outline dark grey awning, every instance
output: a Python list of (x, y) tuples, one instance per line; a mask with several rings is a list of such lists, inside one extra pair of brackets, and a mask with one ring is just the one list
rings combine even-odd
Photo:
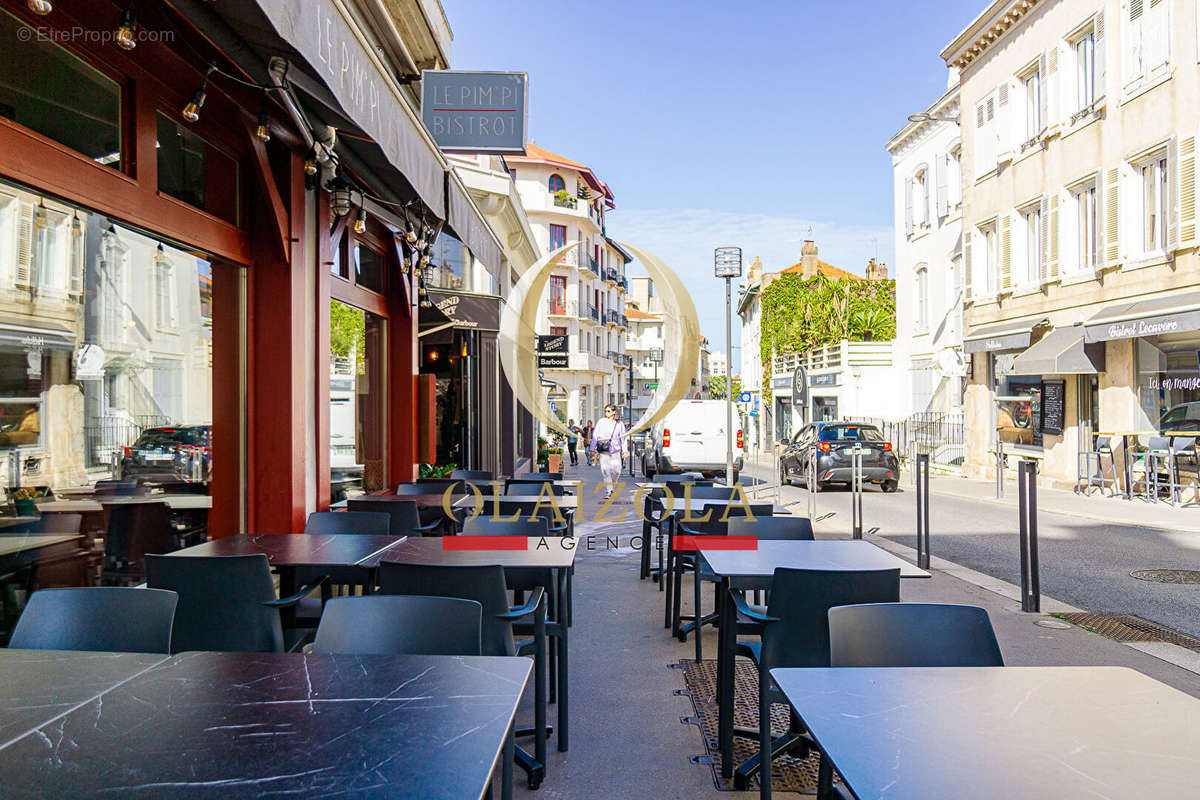
[(1103, 343), (1084, 343), (1082, 325), (1055, 329), (1014, 359), (1012, 374), (1020, 375), (1073, 374), (1096, 374), (1104, 371), (1105, 365)]
[(1200, 330), (1200, 291), (1112, 306), (1101, 311), (1085, 323), (1085, 342), (1098, 342)]
[(1026, 349), (1030, 345), (1034, 328), (1044, 324), (1046, 320), (1011, 322), (976, 328), (964, 336), (964, 349), (965, 353), (986, 352), (1000, 352)]

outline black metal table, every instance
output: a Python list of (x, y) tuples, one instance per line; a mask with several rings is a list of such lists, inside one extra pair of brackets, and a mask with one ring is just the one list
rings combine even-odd
[(944, 668), (776, 669), (770, 672), (805, 725), (857, 797), (902, 800), (937, 797), (983, 800), (1079, 800), (1097, 798), (1195, 797), (1200, 783), (1200, 761), (1195, 752), (1200, 728), (1200, 700), (1126, 667), (1026, 667)]
[(532, 665), (524, 658), (317, 655), (240, 653), (184, 653), (113, 688), (0, 748), (0, 770), (5, 798), (79, 797), (83, 796), (231, 798), (273, 796), (480, 798), (509, 745), (513, 718)]
[(929, 578), (930, 574), (868, 542), (857, 540), (818, 540), (814, 541), (759, 541), (755, 550), (701, 550), (701, 555), (720, 581), (719, 600), (718, 666), (719, 738), (723, 777), (730, 778), (733, 773), (733, 684), (734, 652), (736, 645), (736, 613), (730, 593), (735, 590), (770, 589), (775, 568), (780, 568), (858, 571), (899, 568), (901, 578)]

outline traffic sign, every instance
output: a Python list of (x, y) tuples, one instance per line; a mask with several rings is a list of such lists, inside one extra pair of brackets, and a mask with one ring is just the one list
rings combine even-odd
[(751, 402), (752, 396), (750, 392), (745, 392), (745, 391), (740, 394), (739, 399), (740, 402), (747, 403)]

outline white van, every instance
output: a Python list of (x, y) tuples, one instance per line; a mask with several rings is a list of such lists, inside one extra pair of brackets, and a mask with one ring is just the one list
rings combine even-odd
[[(727, 410), (725, 400), (682, 400), (658, 423), (652, 428), (642, 459), (642, 470), (649, 479), (658, 473), (700, 472), (706, 476), (724, 478), (726, 466), (726, 428)], [(743, 432), (735, 427), (735, 439), (733, 452), (734, 480), (736, 481), (743, 464)], [(739, 420), (735, 411), (734, 426), (738, 426)]]

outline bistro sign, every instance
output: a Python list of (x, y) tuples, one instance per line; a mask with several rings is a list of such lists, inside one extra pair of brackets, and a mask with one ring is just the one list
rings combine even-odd
[(425, 70), (422, 74), (422, 121), (442, 151), (525, 155), (527, 119), (527, 77), (526, 73)]

